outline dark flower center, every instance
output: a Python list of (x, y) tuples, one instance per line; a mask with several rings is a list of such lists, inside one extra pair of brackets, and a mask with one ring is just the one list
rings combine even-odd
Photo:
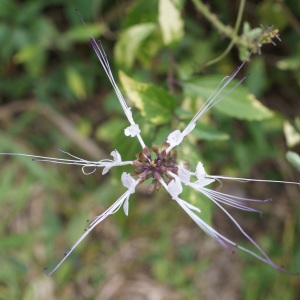
[(152, 149), (156, 156), (156, 158), (152, 160), (151, 154), (148, 147), (145, 147), (142, 152), (141, 152), (136, 155), (137, 159), (133, 161), (133, 165), (135, 166), (134, 173), (139, 176), (141, 183), (150, 178), (153, 178), (152, 183), (148, 189), (149, 194), (153, 192), (154, 190), (159, 191), (161, 185), (160, 181), (163, 180), (167, 185), (172, 178), (167, 172), (171, 172), (177, 174), (178, 170), (176, 162), (177, 156), (176, 150), (172, 150), (167, 153), (166, 150), (168, 144), (163, 144), (163, 150), (159, 152), (159, 148), (155, 146)]

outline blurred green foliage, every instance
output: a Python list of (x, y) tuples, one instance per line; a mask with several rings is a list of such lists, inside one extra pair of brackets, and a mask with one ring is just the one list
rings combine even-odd
[[(276, 45), (263, 45), (260, 55), (253, 55), (239, 76), (250, 73), (246, 81), (200, 119), (196, 128), (179, 149), (179, 156), (193, 167), (200, 159), (210, 174), (280, 180), (297, 180), (300, 163), (299, 88), (300, 7), (297, 1), (247, 1), (240, 30), (229, 54), (215, 64), (207, 64), (226, 50), (237, 18), (239, 1), (210, 1), (206, 10), (199, 9), (201, 1), (167, 0), (99, 1), (30, 1), (0, 0), (0, 102), (0, 151), (64, 157), (54, 146), (84, 158), (96, 160), (109, 157), (110, 150), (117, 149), (125, 160), (132, 160), (141, 148), (136, 140), (124, 136), (123, 131), (127, 123), (113, 90), (89, 43), (89, 36), (75, 11), (78, 7), (95, 39), (100, 38), (116, 78), (132, 106), (135, 119), (140, 125), (147, 145), (162, 144), (171, 130), (183, 128), (223, 78), (234, 70), (255, 46), (264, 26), (271, 24), (280, 31), (281, 43), (275, 38)], [(158, 293), (164, 299), (213, 299), (223, 294), (225, 299), (296, 299), (300, 292), (299, 278), (280, 273), (245, 254), (232, 255), (203, 233), (169, 198), (163, 191), (150, 197), (142, 188), (131, 198), (129, 217), (125, 217), (121, 211), (104, 222), (82, 243), (51, 278), (41, 272), (50, 262), (54, 264), (82, 233), (86, 219), (101, 213), (123, 193), (124, 188), (120, 186), (120, 174), (128, 168), (112, 170), (103, 178), (100, 170), (91, 176), (84, 176), (79, 168), (33, 162), (26, 157), (1, 157), (0, 190), (0, 299), (128, 299), (137, 299), (141, 288), (145, 295)], [(275, 261), (291, 270), (300, 270), (300, 246), (298, 237), (300, 229), (299, 190), (281, 185), (236, 183), (224, 186), (233, 194), (246, 194), (256, 198), (274, 198), (273, 203), (265, 205), (263, 220), (239, 211), (237, 215), (242, 225)], [(200, 207), (206, 221), (230, 234), (232, 227), (204, 198), (185, 189), (184, 197)], [(243, 244), (241, 237), (233, 231), (232, 237)], [(206, 18), (205, 11), (211, 13), (212, 19)]]

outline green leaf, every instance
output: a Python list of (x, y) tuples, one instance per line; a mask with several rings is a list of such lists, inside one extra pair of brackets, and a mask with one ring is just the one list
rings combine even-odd
[[(251, 121), (258, 120), (263, 120), (272, 117), (273, 114), (271, 110), (270, 110), (264, 106), (257, 100), (253, 94), (250, 94), (246, 87), (239, 85), (233, 89), (225, 98), (213, 107), (220, 112), (232, 117), (239, 119)], [(199, 78), (190, 81), (183, 84), (185, 91), (188, 95), (192, 96), (206, 100), (214, 91), (221, 81), (223, 79), (219, 76), (207, 76)], [(230, 86), (227, 87), (226, 91), (222, 93), (223, 95), (239, 82), (237, 80), (233, 80)]]
[(170, 127), (166, 125), (167, 126), (163, 126), (158, 129), (156, 133), (155, 131), (155, 139), (154, 139), (152, 144), (155, 145), (162, 145), (166, 140), (171, 131)]
[(298, 133), (296, 129), (287, 121), (285, 121), (283, 127), (283, 129), (287, 143), (288, 148), (289, 147), (293, 147), (300, 143), (300, 133)]
[(23, 234), (12, 234), (5, 236), (4, 235), (1, 239), (1, 243), (0, 247), (1, 251), (11, 249), (15, 249), (20, 247), (24, 247), (26, 243), (27, 244), (31, 243), (31, 241), (33, 237), (30, 233), (27, 233)]
[(205, 125), (198, 122), (196, 126), (192, 132), (190, 133), (195, 136), (199, 139), (202, 140), (206, 140), (210, 141), (215, 140), (225, 140), (229, 139), (229, 135), (225, 133), (217, 131)]
[(86, 98), (86, 92), (84, 80), (82, 76), (78, 71), (78, 70), (70, 66), (66, 70), (66, 75), (67, 83), (70, 89), (78, 99), (82, 100)]
[(289, 22), (290, 17), (285, 13), (283, 13), (284, 9), (279, 9), (278, 3), (271, 1), (261, 1), (259, 5), (258, 6), (258, 11), (257, 9), (258, 17), (262, 25), (263, 24), (276, 24), (276, 27), (280, 29), (281, 30), (287, 27)]
[(96, 131), (96, 136), (98, 140), (103, 141), (107, 141), (111, 142), (118, 138), (119, 135), (124, 133), (124, 129), (128, 126), (128, 122), (124, 120), (116, 119), (112, 119), (102, 123), (101, 126), (98, 127)]
[(29, 74), (36, 75), (41, 74), (43, 70), (46, 57), (45, 54), (46, 54), (43, 48), (38, 44), (29, 44), (16, 53), (14, 57), (14, 62), (22, 64), (25, 64), (27, 70)]
[(250, 65), (248, 70), (251, 75), (247, 79), (247, 80), (246, 84), (250, 92), (257, 96), (261, 95), (262, 93), (265, 89), (267, 85), (268, 80), (266, 76), (265, 67), (264, 61), (261, 56), (256, 56), (252, 61)]
[(149, 1), (134, 1), (128, 6), (126, 10), (126, 14), (124, 14), (125, 19), (123, 23), (123, 28), (126, 28), (125, 29), (137, 24), (148, 23), (155, 23), (157, 22), (158, 14), (158, 4), (159, 0), (153, 0)]
[(181, 17), (180, 10), (175, 6), (173, 1), (169, 0), (159, 0), (159, 16), (158, 18), (162, 33), (164, 44), (168, 46), (174, 44), (182, 39), (184, 34), (184, 25), (183, 21)]
[(122, 69), (123, 68), (127, 70), (131, 68), (133, 64), (138, 52), (144, 41), (156, 28), (156, 25), (153, 23), (144, 23), (142, 24), (136, 25), (128, 28), (121, 33), (115, 47), (114, 52), (115, 59)]
[[(298, 52), (296, 55), (288, 57), (289, 58), (283, 59), (281, 60), (276, 63), (276, 65), (279, 69), (284, 70), (292, 70), (296, 71), (300, 69), (300, 56)], [(299, 46), (298, 44), (298, 50), (300, 47)]]
[[(68, 31), (63, 34), (62, 38), (72, 42), (85, 42), (91, 39), (85, 27), (80, 24), (79, 26), (70, 28)], [(89, 30), (95, 39), (102, 35), (102, 33), (106, 30), (106, 26), (104, 24), (94, 23), (87, 23)]]
[(300, 157), (297, 153), (290, 151), (289, 150), (286, 154), (286, 157), (289, 162), (300, 172)]
[(176, 106), (176, 102), (173, 96), (164, 90), (153, 85), (144, 83), (138, 82), (127, 76), (124, 72), (120, 71), (119, 76), (126, 93), (133, 103), (141, 112), (142, 116), (146, 117), (149, 121), (156, 125), (160, 125), (168, 122), (171, 118), (174, 110)]

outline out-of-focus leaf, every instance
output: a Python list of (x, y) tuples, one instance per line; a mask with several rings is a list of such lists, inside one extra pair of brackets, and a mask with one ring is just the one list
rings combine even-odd
[(29, 45), (21, 49), (14, 57), (14, 61), (17, 63), (24, 63), (27, 69), (28, 73), (35, 75), (41, 74), (41, 71), (42, 73), (44, 67), (45, 57), (46, 52), (42, 49), (40, 45), (36, 44), (29, 44)]
[(124, 23), (123, 25), (125, 30), (126, 29), (137, 24), (152, 23), (156, 23), (157, 22), (158, 14), (158, 8), (157, 10), (159, 0), (153, 0), (149, 1), (133, 1), (126, 12)]
[(260, 18), (260, 22), (261, 22), (266, 25), (271, 24), (276, 24), (276, 28), (277, 27), (282, 30), (283, 29), (289, 24), (289, 21), (286, 14), (284, 13), (283, 12), (279, 4), (280, 3), (275, 2), (271, 0), (266, 0), (268, 1), (261, 1), (258, 7), (258, 13)]
[(158, 125), (163, 124), (169, 121), (176, 106), (176, 102), (173, 96), (164, 90), (151, 84), (149, 84), (138, 82), (129, 77), (123, 72), (119, 72), (119, 76), (127, 95), (138, 109), (141, 111), (142, 116), (146, 117), (151, 123)]
[(70, 66), (66, 70), (66, 75), (67, 83), (70, 89), (79, 100), (82, 100), (86, 98), (86, 90), (84, 80), (82, 76), (78, 71), (78, 70)]
[(78, 122), (78, 127), (77, 125), (78, 131), (82, 136), (86, 136), (86, 137), (91, 135), (92, 133), (92, 126), (91, 122), (87, 119), (82, 119), (82, 120)]
[(40, 18), (35, 21), (32, 26), (32, 34), (34, 34), (34, 41), (39, 44), (42, 48), (47, 49), (52, 48), (54, 43), (56, 43), (61, 40), (60, 39), (60, 34), (56, 27), (55, 26), (49, 19), (45, 18)]
[(101, 124), (101, 126), (97, 128), (96, 133), (96, 135), (97, 139), (111, 142), (115, 139), (122, 134), (123, 136), (124, 129), (128, 126), (128, 122), (126, 120), (116, 119), (111, 119), (106, 122)]
[(290, 56), (277, 62), (276, 65), (280, 70), (288, 70), (293, 71), (296, 78), (297, 78), (298, 84), (299, 86), (300, 84), (300, 57), (299, 53), (300, 49), (300, 44), (299, 42), (296, 46), (296, 50), (295, 51), (296, 55)]
[[(81, 24), (79, 26), (71, 28), (66, 32), (63, 34), (62, 39), (66, 39), (72, 42), (84, 42), (89, 40), (90, 36), (87, 31), (85, 27)], [(95, 39), (102, 35), (106, 28), (104, 24), (98, 23), (97, 24), (93, 23), (88, 23), (87, 25), (89, 29), (89, 30)]]
[(256, 56), (251, 62), (249, 66), (249, 70), (250, 76), (247, 77), (247, 79), (246, 83), (248, 88), (250, 92), (257, 96), (258, 96), (263, 92), (266, 87), (267, 83), (267, 79), (266, 77), (264, 61), (261, 56)]
[(171, 130), (169, 126), (163, 126), (156, 132), (155, 137), (154, 141), (153, 139), (152, 145), (162, 145), (165, 141), (166, 143), (167, 138), (171, 131)]
[(279, 69), (284, 70), (299, 70), (300, 68), (300, 55), (295, 55), (297, 56), (292, 56), (286, 59), (285, 59), (278, 61), (276, 65)]
[(298, 116), (295, 120), (295, 127), (300, 133), (300, 119)]
[(137, 57), (138, 61), (142, 64), (143, 68), (147, 69), (151, 69), (153, 62), (153, 61), (158, 53), (164, 48), (161, 33), (158, 29), (158, 27), (156, 27), (156, 28), (150, 36), (144, 40), (144, 41), (141, 45), (138, 52), (137, 53)]
[(215, 130), (208, 126), (198, 122), (196, 126), (192, 132), (190, 133), (195, 136), (200, 140), (205, 140), (209, 141), (214, 140), (225, 140), (229, 139), (229, 135), (225, 133)]
[(33, 237), (29, 231), (28, 233), (24, 234), (13, 234), (1, 237), (1, 243), (0, 247), (1, 251), (11, 249), (15, 249), (19, 247), (23, 247), (27, 244), (30, 244), (33, 238)]
[(300, 143), (300, 133), (296, 131), (294, 127), (287, 121), (285, 121), (284, 124), (283, 128), (284, 132), (288, 147), (293, 147), (298, 144)]
[(169, 0), (159, 0), (159, 15), (158, 19), (162, 33), (164, 44), (168, 46), (173, 45), (182, 39), (184, 32), (184, 24), (181, 15), (180, 11), (175, 5), (173, 1)]
[[(269, 109), (264, 106), (256, 99), (254, 95), (249, 93), (249, 91), (245, 87), (240, 84), (223, 99), (213, 107), (217, 110), (229, 116), (249, 121), (260, 120), (266, 119), (272, 117), (273, 113)], [(184, 83), (183, 85), (186, 93), (196, 97), (200, 97), (204, 99), (208, 99), (222, 80), (222, 78), (218, 76), (207, 76), (195, 79)], [(235, 85), (239, 82), (233, 79), (232, 85), (226, 90), (228, 91)], [(224, 91), (222, 94), (224, 95)]]
[(288, 151), (286, 154), (286, 157), (289, 162), (300, 172), (300, 158), (299, 154), (296, 153), (292, 151)]
[(11, 17), (16, 15), (17, 3), (14, 3), (14, 1), (8, 0), (1, 0), (1, 4), (0, 17), (2, 18), (7, 17)]
[(139, 50), (143, 42), (156, 28), (156, 24), (150, 23), (144, 23), (130, 27), (123, 31), (116, 44), (114, 51), (114, 55), (117, 62), (121, 67), (127, 70), (131, 68), (133, 64)]
[[(26, 171), (36, 178), (38, 178), (42, 182), (48, 187), (54, 186), (57, 182), (55, 179), (58, 175), (53, 168), (37, 162), (33, 162), (31, 158), (19, 156), (9, 156), (14, 160), (19, 163), (22, 167), (26, 168)], [(11, 138), (4, 132), (0, 132), (1, 134), (1, 143), (0, 152), (19, 153), (31, 153), (27, 148), (16, 142)]]

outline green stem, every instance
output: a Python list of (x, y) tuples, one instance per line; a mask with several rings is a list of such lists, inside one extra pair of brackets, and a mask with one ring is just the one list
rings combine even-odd
[(236, 42), (237, 38), (238, 40), (238, 35), (237, 35), (241, 22), (244, 9), (245, 5), (245, 0), (241, 0), (240, 3), (238, 14), (234, 30), (232, 35), (230, 44), (228, 46), (222, 54), (216, 58), (206, 63), (205, 66), (208, 66), (218, 62), (224, 58), (230, 51)]
[(233, 36), (234, 32), (233, 28), (230, 26), (225, 26), (218, 18), (215, 14), (211, 13), (211, 12), (208, 5), (203, 4), (201, 0), (192, 0), (195, 6), (211, 24), (222, 34), (226, 36), (231, 38)]
[(230, 43), (223, 53), (221, 55), (205, 64), (207, 66), (215, 63), (219, 61), (225, 57), (229, 52), (232, 48), (235, 45), (239, 47), (243, 47), (247, 49), (251, 50), (259, 45), (257, 41), (250, 41), (243, 35), (238, 36), (238, 31), (240, 26), (245, 5), (245, 0), (241, 0), (240, 2), (238, 14), (236, 22), (235, 27), (227, 26), (222, 23), (215, 14), (212, 13), (207, 5), (203, 4), (202, 0), (192, 0), (195, 6), (203, 15), (221, 34), (226, 36), (231, 39)]

